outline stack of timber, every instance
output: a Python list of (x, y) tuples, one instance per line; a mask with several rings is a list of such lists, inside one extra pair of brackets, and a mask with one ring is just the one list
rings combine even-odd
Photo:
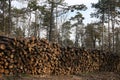
[(64, 48), (59, 45), (60, 44), (49, 42), (49, 41), (45, 39), (41, 39), (33, 37), (25, 38), (10, 38), (8, 37), (0, 36), (0, 74), (4, 74), (6, 75), (19, 73), (23, 73), (37, 75), (42, 75), (46, 74), (49, 75), (53, 74), (58, 75), (67, 75), (80, 73), (84, 72), (101, 71), (120, 71), (120, 57), (116, 54), (109, 53), (105, 52), (102, 52), (98, 50), (87, 50), (78, 48), (70, 47), (66, 47)]
[(57, 71), (56, 73), (61, 74), (76, 74), (86, 72), (102, 71), (119, 72), (120, 70), (120, 57), (116, 54), (108, 53), (104, 53), (99, 50), (86, 50), (78, 48), (74, 48), (68, 47), (67, 48), (63, 48), (62, 51), (62, 52), (59, 58), (60, 64), (61, 62), (59, 69), (60, 69), (58, 73)]
[(54, 69), (58, 64), (59, 60), (58, 62), (58, 57), (61, 52), (60, 51), (59, 45), (55, 43), (50, 43), (45, 39), (41, 39), (41, 40), (37, 38), (33, 37), (29, 38), (21, 38), (15, 39), (17, 38), (11, 38), (0, 36), (0, 73), (7, 74), (25, 73), (30, 74), (35, 74), (33, 75), (40, 74), (49, 74), (53, 73)]

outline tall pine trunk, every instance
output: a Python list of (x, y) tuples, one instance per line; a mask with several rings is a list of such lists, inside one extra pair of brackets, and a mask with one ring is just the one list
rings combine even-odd
[(5, 0), (3, 2), (3, 28), (4, 30), (3, 31), (6, 36), (6, 32), (5, 23)]
[(11, 29), (12, 31), (11, 26), (11, 0), (9, 0), (9, 10), (8, 8), (9, 16), (9, 20), (8, 31), (8, 35), (7, 33), (8, 37), (11, 33)]

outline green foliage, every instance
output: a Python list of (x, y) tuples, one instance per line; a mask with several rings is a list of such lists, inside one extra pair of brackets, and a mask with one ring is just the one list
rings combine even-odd
[(85, 10), (88, 8), (83, 4), (79, 5), (74, 5), (68, 6), (67, 10), (71, 10), (69, 11), (74, 12), (76, 10), (77, 11), (82, 10), (86, 11)]
[(16, 18), (23, 16), (25, 12), (26, 12), (24, 8), (20, 9), (14, 8), (12, 10), (12, 17), (18, 17)]
[(14, 32), (14, 36), (16, 37), (20, 36), (18, 37), (25, 37), (25, 32), (19, 27), (20, 28), (16, 28), (16, 30)]
[[(88, 24), (86, 27), (86, 36), (88, 37), (85, 38), (85, 42), (87, 46), (87, 47), (91, 48), (95, 48), (96, 46), (97, 40), (99, 44), (99, 47), (101, 42), (102, 32), (102, 26), (99, 26), (101, 25), (94, 23), (90, 23), (92, 24)], [(88, 45), (89, 45), (89, 46), (88, 47)], [(99, 42), (100, 42), (100, 43), (99, 43)]]
[(104, 20), (107, 20), (107, 17), (111, 15), (107, 15), (110, 14), (110, 13), (114, 15), (115, 15), (119, 14), (119, 10), (116, 8), (120, 6), (119, 4), (120, 3), (116, 1), (118, 0), (99, 0), (98, 3), (92, 4), (92, 8), (95, 8), (96, 10), (97, 11), (93, 13), (92, 12), (91, 17), (94, 17), (102, 19), (103, 17), (102, 13), (103, 15), (104, 13)]
[[(0, 31), (3, 33), (5, 33), (5, 30), (7, 30), (8, 25), (7, 27), (8, 21), (7, 23), (8, 19), (7, 21), (8, 17), (7, 11), (8, 9), (8, 2), (7, 4), (6, 0), (2, 1), (4, 0), (1, 0), (0, 3)], [(7, 16), (4, 16), (5, 15)], [(6, 24), (5, 25), (5, 23), (6, 23)]]
[(73, 44), (73, 41), (67, 38), (63, 40), (64, 47), (67, 46), (65, 47), (69, 46), (73, 46), (74, 42)]
[[(83, 15), (80, 12), (77, 12), (77, 14), (74, 17), (71, 17), (71, 19), (70, 20), (72, 20), (74, 22), (74, 24), (72, 24), (72, 27), (75, 27), (76, 30), (75, 30), (75, 47), (79, 47), (79, 40), (81, 35), (81, 38), (82, 38), (83, 34), (85, 34), (83, 33), (82, 28), (83, 27), (83, 20), (84, 20), (84, 18)], [(81, 44), (82, 44), (82, 41), (81, 41)], [(75, 21), (76, 21), (76, 22)], [(82, 39), (81, 40), (82, 40)]]
[[(29, 29), (30, 29), (30, 36), (35, 36), (35, 34), (38, 35), (36, 34), (38, 29), (39, 29), (39, 24), (36, 24), (36, 22), (32, 22)], [(36, 30), (35, 28), (36, 26)]]
[(33, 0), (29, 2), (28, 5), (29, 8), (33, 10), (31, 11), (36, 11), (38, 7), (37, 5), (37, 1), (35, 0)]
[(43, 25), (44, 26), (45, 26), (49, 27), (50, 23), (50, 11), (45, 10), (44, 12)]
[(65, 0), (48, 0), (49, 5), (50, 4), (53, 4), (54, 7), (58, 7), (57, 6), (62, 4), (64, 1)]
[(63, 23), (61, 29), (61, 36), (62, 46), (66, 47), (67, 46), (73, 46), (73, 42), (74, 41), (70, 40), (71, 30), (72, 26), (71, 28), (71, 22), (69, 21), (67, 21)]
[(62, 33), (63, 41), (65, 39), (69, 39), (70, 37), (71, 31), (70, 33), (71, 28), (71, 24), (70, 21), (66, 21), (66, 22), (62, 24)]
[(72, 16), (70, 20), (74, 21), (78, 21), (74, 24), (72, 25), (74, 26), (78, 25), (82, 24), (82, 23), (84, 19), (83, 15), (79, 12), (77, 12), (77, 13), (73, 18)]
[[(120, 2), (119, 0), (99, 0), (98, 3), (94, 4), (92, 4), (92, 7), (96, 9), (96, 12), (91, 14), (92, 17), (95, 17), (100, 19), (103, 24), (103, 26), (106, 21), (108, 24), (108, 44), (107, 44), (109, 48), (109, 51), (113, 48), (112, 52), (113, 50), (113, 53), (115, 48), (114, 47), (115, 39), (114, 41), (115, 37), (114, 39), (115, 34), (114, 33), (114, 29), (116, 25), (115, 26), (116, 22), (118, 25), (119, 21), (119, 18), (118, 20), (119, 16), (119, 11), (120, 13), (119, 9), (120, 5), (119, 6)], [(111, 32), (110, 27), (112, 27), (112, 31)]]

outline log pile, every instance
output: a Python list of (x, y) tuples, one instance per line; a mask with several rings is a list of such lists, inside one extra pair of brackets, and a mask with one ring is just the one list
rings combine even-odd
[(60, 71), (55, 73), (62, 74), (74, 74), (86, 72), (101, 71), (112, 71), (112, 72), (116, 71), (116, 72), (118, 71), (119, 73), (120, 69), (120, 57), (118, 55), (109, 53), (103, 53), (99, 50), (93, 50), (91, 51), (78, 48), (72, 48), (68, 47), (61, 50), (63, 51), (61, 54), (59, 58), (60, 58), (59, 60), (61, 64), (59, 65), (62, 66), (58, 68), (61, 70), (58, 70)]
[(104, 52), (106, 53), (104, 53), (98, 50), (94, 50), (90, 51), (78, 48), (69, 47), (65, 48), (60, 47), (60, 45), (56, 43), (51, 43), (47, 41), (49, 40), (36, 38), (35, 37), (25, 38), (10, 38), (2, 36), (0, 36), (0, 74), (4, 74), (6, 75), (19, 73), (23, 73), (37, 75), (46, 74), (48, 75), (53, 74), (58, 75), (75, 74), (83, 72), (100, 71), (120, 71), (120, 57), (117, 55)]
[(7, 74), (23, 73), (34, 74), (48, 74), (52, 73), (52, 72), (54, 68), (58, 63), (58, 57), (61, 52), (60, 51), (59, 45), (54, 43), (55, 44), (51, 44), (45, 39), (41, 39), (41, 40), (34, 37), (29, 38), (25, 38), (24, 40), (24, 38), (16, 39), (16, 38), (14, 39), (1, 36), (0, 39), (0, 58), (1, 56), (0, 61), (0, 73)]

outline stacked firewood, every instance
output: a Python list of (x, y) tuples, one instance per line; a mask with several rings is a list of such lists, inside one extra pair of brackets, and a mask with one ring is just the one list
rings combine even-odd
[(67, 47), (67, 48), (62, 49), (63, 52), (61, 53), (59, 61), (61, 62), (59, 69), (60, 69), (58, 73), (57, 71), (56, 73), (61, 74), (75, 74), (83, 72), (89, 72), (97, 70), (99, 70), (99, 60), (98, 55), (93, 54), (87, 51), (80, 49)]
[(61, 52), (60, 51), (59, 45), (55, 43), (51, 43), (51, 44), (45, 39), (41, 39), (41, 40), (37, 38), (33, 37), (29, 38), (21, 38), (17, 39), (9, 38), (1, 36), (0, 37), (0, 58), (1, 56), (0, 61), (0, 73), (9, 74), (21, 73), (36, 74), (49, 74), (53, 72), (55, 67), (58, 65), (58, 57)]
[(99, 50), (91, 50), (91, 51), (78, 48), (72, 48), (68, 47), (61, 50), (64, 52), (61, 53), (60, 58), (59, 60), (61, 64), (59, 65), (62, 66), (58, 68), (61, 70), (58, 70), (60, 71), (55, 73), (62, 74), (60, 73), (65, 74), (74, 74), (86, 72), (102, 71), (111, 71), (115, 72), (113, 71), (117, 72), (118, 71), (119, 73), (120, 69), (120, 57), (118, 55), (110, 53), (104, 53)]
[(10, 74), (23, 73), (36, 75), (49, 74), (47, 75), (53, 74), (58, 75), (71, 74), (75, 74), (83, 72), (100, 71), (120, 71), (120, 57), (117, 55), (108, 53), (104, 53), (98, 50), (91, 50), (91, 51), (83, 49), (71, 47), (62, 48), (59, 44), (55, 43), (48, 42), (48, 40), (44, 39), (34, 38), (36, 37), (24, 38), (10, 38), (2, 36), (0, 36), (0, 74)]

